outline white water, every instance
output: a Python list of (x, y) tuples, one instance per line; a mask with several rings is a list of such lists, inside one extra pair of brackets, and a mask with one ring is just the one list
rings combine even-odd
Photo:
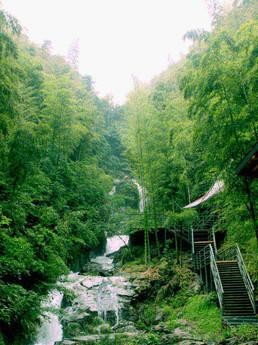
[(108, 193), (111, 197), (112, 196), (116, 193), (116, 188), (115, 184), (112, 188), (112, 190)]
[(52, 290), (49, 294), (47, 298), (42, 304), (42, 308), (46, 310), (51, 308), (51, 310), (47, 311), (42, 315), (43, 321), (41, 326), (38, 332), (36, 343), (35, 345), (53, 345), (57, 341), (61, 341), (63, 336), (62, 328), (57, 314), (60, 309), (63, 297), (63, 293), (62, 293), (57, 290)]
[(125, 235), (120, 235), (122, 236), (114, 236), (107, 239), (107, 241), (105, 253), (104, 255), (106, 256), (107, 255), (113, 253), (117, 251), (121, 248), (128, 245), (129, 240), (129, 236)]
[[(122, 277), (114, 277), (86, 276), (75, 273), (70, 274), (61, 278), (57, 285), (64, 287), (73, 291), (75, 295), (73, 305), (63, 310), (64, 314), (64, 319), (69, 320), (77, 320), (86, 316), (88, 311), (95, 312), (106, 322), (107, 312), (115, 312), (116, 323), (113, 327), (119, 323), (119, 311), (126, 297), (130, 297), (133, 293), (130, 289), (130, 284)], [(42, 304), (42, 309), (46, 311), (42, 315), (42, 324), (38, 331), (35, 345), (53, 345), (58, 341), (62, 341), (63, 335), (61, 321), (58, 317), (58, 311), (60, 310), (63, 297), (62, 293), (55, 289), (49, 292), (49, 295)], [(115, 236), (108, 238), (104, 256), (98, 256), (90, 261), (97, 264), (104, 270), (108, 271), (113, 269), (113, 260), (105, 255), (118, 251), (122, 247), (128, 244), (129, 236)]]
[(133, 180), (133, 182), (136, 186), (139, 194), (139, 209), (140, 213), (143, 213), (144, 211), (145, 206), (146, 202), (146, 190), (135, 180)]
[(112, 281), (104, 281), (99, 285), (97, 301), (98, 315), (101, 318), (106, 322), (107, 320), (107, 311), (111, 311), (115, 312), (116, 320), (116, 322), (115, 327), (119, 322), (119, 310), (120, 308), (118, 298), (117, 291), (115, 287), (112, 283)]

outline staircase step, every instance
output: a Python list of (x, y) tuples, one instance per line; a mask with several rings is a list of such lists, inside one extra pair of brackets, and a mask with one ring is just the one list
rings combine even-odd
[(252, 308), (251, 304), (237, 304), (227, 303), (223, 303), (225, 311), (226, 310), (243, 310), (241, 311), (250, 310), (252, 313), (253, 308)]
[(241, 274), (239, 269), (238, 267), (234, 268), (224, 269), (225, 268), (221, 269), (219, 266), (218, 268), (220, 272), (220, 273), (225, 274), (229, 274), (234, 273), (232, 274), (239, 273)]
[(248, 316), (253, 315), (254, 317), (254, 313), (251, 312), (253, 311), (248, 311), (234, 310), (225, 310), (223, 314), (225, 316)]
[(235, 288), (241, 287), (245, 288), (245, 284), (242, 282), (241, 281), (235, 282), (226, 281), (222, 280), (222, 284), (226, 286), (230, 286), (228, 287), (232, 286), (230, 287)]
[(232, 281), (236, 280), (238, 281), (242, 281), (243, 283), (243, 279), (241, 275), (237, 275), (230, 277), (230, 276), (231, 275), (226, 275), (224, 276), (220, 274), (221, 279), (225, 280), (226, 281), (230, 280), (231, 277), (231, 279)]
[(242, 284), (238, 282), (236, 285), (236, 283), (224, 282), (222, 279), (222, 285), (229, 288), (232, 287), (235, 291), (236, 289), (239, 290), (246, 290), (245, 284)]
[(230, 303), (237, 304), (235, 303), (240, 304), (246, 303), (250, 305), (250, 303), (251, 303), (249, 299), (245, 298), (247, 299), (237, 299), (237, 300), (232, 297), (233, 298), (224, 298), (224, 303)]
[(237, 325), (245, 323), (258, 324), (258, 319), (253, 315), (249, 315), (251, 316), (234, 316), (236, 317), (230, 316), (223, 316), (223, 321), (230, 325)]
[(227, 297), (236, 297), (240, 298), (243, 297), (247, 297), (249, 296), (246, 290), (245, 291), (241, 291), (235, 290), (231, 291), (227, 289), (228, 290), (224, 290), (224, 296)]
[(219, 270), (220, 275), (224, 277), (237, 276), (242, 277), (241, 272), (240, 274), (239, 270), (235, 271), (223, 271)]
[(224, 301), (235, 301), (235, 303), (239, 301), (246, 301), (250, 302), (250, 300), (248, 296), (246, 296), (242, 298), (242, 297), (238, 295), (234, 295), (226, 296), (224, 294)]
[(242, 303), (241, 302), (237, 303), (235, 303), (231, 301), (223, 301), (224, 308), (227, 309), (238, 309), (242, 310), (249, 309), (252, 311), (253, 310), (252, 306), (250, 302), (246, 302)]
[(231, 283), (231, 285), (228, 283), (224, 283), (222, 280), (222, 285), (224, 289), (224, 286), (227, 290), (236, 291), (242, 291), (240, 292), (246, 291), (246, 289), (245, 285), (239, 284), (232, 285)]
[(228, 276), (224, 276), (220, 274), (221, 280), (226, 281), (230, 281), (234, 282), (243, 281), (242, 276), (231, 276), (233, 277)]

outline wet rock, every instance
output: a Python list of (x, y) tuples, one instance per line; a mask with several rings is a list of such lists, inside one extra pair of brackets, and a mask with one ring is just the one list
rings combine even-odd
[(84, 319), (85, 318), (90, 314), (85, 311), (79, 309), (75, 309), (72, 307), (68, 307), (64, 309), (64, 315), (62, 319), (65, 321), (70, 322), (71, 322)]
[(222, 344), (225, 345), (223, 344), (230, 345), (257, 345), (257, 341), (256, 340), (252, 340), (248, 341), (245, 342), (234, 337), (228, 339)]
[[(58, 286), (65, 291), (65, 296), (62, 306), (61, 320), (62, 328), (58, 316), (53, 315), (56, 319), (55, 330), (51, 331), (55, 336), (52, 345), (56, 340), (56, 345), (66, 345), (91, 344), (106, 337), (113, 339), (117, 336), (123, 336), (127, 337), (136, 335), (137, 331), (131, 319), (127, 322), (121, 321), (121, 317), (128, 316), (130, 319), (135, 313), (130, 303), (135, 296), (135, 291), (137, 283), (132, 284), (128, 275), (114, 276), (110, 276), (114, 272), (113, 259), (105, 255), (93, 258), (84, 268), (98, 274), (98, 275), (72, 273), (59, 279)], [(60, 337), (57, 338), (55, 334), (58, 325), (60, 329)], [(112, 240), (109, 244), (111, 253), (115, 247)], [(49, 344), (45, 336), (43, 340), (42, 344)], [(61, 297), (57, 307), (61, 307)], [(51, 305), (55, 306), (52, 300)], [(64, 339), (61, 342), (62, 334)]]
[(121, 321), (117, 326), (112, 329), (117, 333), (136, 333), (138, 332), (133, 322), (127, 321)]
[(200, 292), (202, 288), (202, 284), (200, 279), (198, 275), (196, 273), (194, 276), (195, 280), (194, 278), (189, 288), (196, 294)]
[(56, 342), (55, 345), (74, 345), (77, 343), (74, 341), (69, 340), (65, 340), (61, 342)]
[(64, 309), (62, 321), (65, 335), (75, 334), (69, 330), (76, 326), (69, 326), (68, 323), (77, 322), (81, 325), (80, 332), (85, 332), (85, 326), (81, 326), (86, 323), (90, 323), (89, 318), (98, 316), (104, 320), (109, 322), (111, 326), (115, 326), (119, 323), (121, 316), (128, 315), (133, 312), (129, 307), (130, 302), (135, 293), (130, 282), (128, 281), (126, 277), (116, 276), (109, 277), (77, 275), (71, 275), (66, 281), (62, 282), (62, 286), (73, 291), (73, 299), (70, 306)]
[(188, 336), (186, 337), (188, 338), (182, 338), (177, 336), (173, 333), (174, 334), (167, 334), (162, 336), (161, 339), (161, 344), (164, 345), (170, 345), (174, 344), (181, 345), (208, 345), (207, 343), (201, 340), (193, 338), (194, 337)]
[(107, 339), (115, 341), (116, 338), (119, 338), (118, 339), (122, 337), (125, 338), (130, 338), (135, 337), (139, 334), (137, 333), (123, 332), (125, 333), (113, 333), (106, 335), (108, 334), (99, 334), (91, 335), (79, 336), (72, 339), (75, 343), (76, 345), (83, 344), (93, 344), (98, 341), (105, 339)]
[(83, 268), (83, 272), (87, 272), (89, 275), (89, 273), (98, 274), (102, 276), (111, 276), (114, 270), (113, 259), (110, 258), (106, 256), (98, 256), (94, 258), (88, 263)]
[(164, 323), (158, 323), (160, 324), (156, 325), (152, 328), (154, 332), (161, 333), (171, 333), (171, 332)]
[(155, 322), (158, 323), (162, 321), (164, 321), (165, 317), (165, 314), (163, 310), (162, 309), (158, 309), (156, 313)]
[(190, 336), (188, 332), (188, 331), (182, 329), (178, 327), (176, 328), (175, 329), (173, 333), (173, 335), (179, 338), (183, 338), (188, 337)]

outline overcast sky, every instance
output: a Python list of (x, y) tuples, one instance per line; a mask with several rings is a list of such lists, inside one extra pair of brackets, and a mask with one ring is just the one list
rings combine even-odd
[(148, 81), (167, 67), (169, 62), (176, 61), (187, 49), (187, 42), (182, 41), (184, 33), (191, 29), (198, 28), (210, 29), (210, 19), (207, 8), (206, 0), (2, 0), (3, 7), (17, 17), (32, 41), (40, 44), (45, 40), (52, 40), (53, 52), (66, 56), (69, 48), (74, 40), (79, 40), (80, 57), (79, 62), (79, 69), (81, 73), (91, 75), (95, 83), (95, 87), (101, 96), (108, 94), (113, 96), (116, 103), (124, 102), (127, 94), (133, 86), (132, 75), (143, 81)]

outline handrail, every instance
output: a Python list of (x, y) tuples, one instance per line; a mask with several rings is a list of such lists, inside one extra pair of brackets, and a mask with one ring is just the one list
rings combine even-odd
[(224, 260), (229, 259), (237, 259), (236, 254), (236, 245), (232, 245), (234, 246), (231, 246), (222, 250), (219, 250), (217, 253), (217, 258), (220, 259)]
[(212, 237), (214, 246), (215, 256), (217, 253), (217, 247), (215, 234), (213, 226), (212, 228)]
[(201, 270), (204, 267), (209, 264), (210, 264), (211, 270), (213, 277), (214, 283), (216, 290), (221, 310), (222, 308), (223, 310), (223, 303), (224, 291), (221, 280), (214, 253), (211, 243), (200, 250), (197, 254), (196, 259), (196, 263), (197, 269)]
[(249, 297), (254, 312), (256, 312), (256, 306), (254, 292), (254, 287), (252, 283), (251, 279), (245, 265), (239, 246), (236, 243), (235, 245), (218, 252), (217, 257), (220, 259), (233, 259), (237, 261), (239, 269)]
[(219, 301), (220, 307), (222, 310), (223, 308), (223, 302), (224, 292), (220, 276), (219, 272), (215, 258), (212, 246), (209, 243), (210, 255), (210, 265), (217, 293)]
[(200, 269), (208, 265), (209, 265), (210, 261), (210, 250), (209, 245), (207, 245), (199, 251), (198, 251), (196, 259), (197, 259), (197, 268)]
[(196, 253), (195, 252), (194, 241), (194, 231), (192, 225), (191, 228), (191, 236), (192, 250), (192, 254)]
[(239, 269), (241, 273), (242, 277), (248, 293), (250, 301), (252, 305), (254, 312), (256, 312), (256, 306), (254, 292), (254, 287), (252, 283), (251, 279), (246, 268), (242, 255), (238, 245), (236, 245), (236, 252)]

